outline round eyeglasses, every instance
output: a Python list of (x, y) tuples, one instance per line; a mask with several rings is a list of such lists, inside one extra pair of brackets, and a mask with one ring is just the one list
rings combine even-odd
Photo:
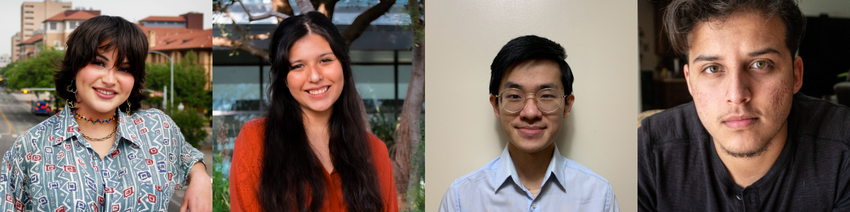
[(524, 108), (526, 100), (526, 96), (530, 95), (534, 95), (535, 102), (539, 110), (543, 113), (552, 113), (559, 109), (566, 95), (561, 95), (558, 90), (551, 88), (542, 89), (534, 93), (525, 93), (519, 89), (515, 88), (508, 88), (503, 91), (497, 96), (499, 103), (504, 110), (510, 113), (515, 113), (519, 112)]

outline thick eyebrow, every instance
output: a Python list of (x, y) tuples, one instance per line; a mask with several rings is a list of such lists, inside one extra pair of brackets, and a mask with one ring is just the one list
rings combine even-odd
[(97, 54), (96, 57), (104, 60), (107, 62), (109, 61), (109, 59), (103, 55), (101, 54)]
[[(327, 52), (320, 54), (319, 57), (323, 57), (330, 54), (331, 55), (333, 55), (333, 52)], [(297, 62), (302, 62), (302, 60), (298, 59), (300, 60), (291, 61), (290, 64), (299, 63)]]
[(699, 55), (691, 62), (694, 63), (698, 61), (716, 61), (721, 59), (721, 57), (720, 56), (710, 55)]
[[(519, 84), (511, 81), (507, 81), (505, 84), (505, 88), (516, 88), (522, 90), (524, 90), (522, 85)], [(539, 90), (547, 88), (557, 88), (557, 86), (553, 83), (545, 83), (547, 84), (542, 84), (537, 86), (537, 90)]]
[[(781, 54), (778, 50), (769, 47), (767, 48), (749, 53), (748, 54), (749, 57), (754, 57), (766, 54), (772, 54), (770, 53), (781, 55)], [(699, 55), (699, 56), (695, 58), (693, 62), (702, 61), (714, 61), (722, 59), (720, 58), (722, 57), (711, 55)]]
[(762, 55), (772, 53), (779, 55), (781, 55), (781, 53), (775, 49), (769, 47), (758, 51), (757, 51), (749, 53), (748, 56), (753, 57)]

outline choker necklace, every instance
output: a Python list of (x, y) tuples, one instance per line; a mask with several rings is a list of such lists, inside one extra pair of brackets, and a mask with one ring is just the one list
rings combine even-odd
[(112, 132), (108, 135), (104, 137), (98, 138), (93, 138), (86, 135), (81, 131), (78, 132), (87, 140), (90, 141), (99, 142), (97, 141), (102, 141), (113, 136), (117, 131), (118, 127), (117, 123), (116, 125)]
[(102, 124), (106, 123), (107, 124), (116, 119), (115, 116), (112, 117), (108, 119), (96, 119), (88, 118), (88, 120), (85, 116), (81, 116), (77, 111), (77, 108), (72, 108), (71, 111), (75, 119), (82, 120), (86, 122), (90, 122), (93, 124), (98, 123)]

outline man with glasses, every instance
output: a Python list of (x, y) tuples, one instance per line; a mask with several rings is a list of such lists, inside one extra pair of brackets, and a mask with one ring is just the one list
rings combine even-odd
[(548, 39), (536, 36), (523, 36), (509, 41), (499, 52), (491, 65), (490, 100), (495, 116), (500, 119), (501, 125), (509, 141), (501, 156), (490, 162), (480, 169), (455, 180), (444, 195), (439, 211), (618, 211), (616, 198), (608, 181), (581, 165), (560, 155), (554, 142), (560, 130), (562, 121), (569, 115), (574, 99), (572, 92), (573, 75), (566, 61), (566, 54), (562, 46)]

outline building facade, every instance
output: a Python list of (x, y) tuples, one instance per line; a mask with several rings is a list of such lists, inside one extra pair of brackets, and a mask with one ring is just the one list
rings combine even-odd
[(60, 12), (45, 20), (42, 25), (43, 27), (44, 37), (43, 41), (45, 48), (53, 47), (58, 50), (64, 50), (68, 38), (73, 31), (78, 25), (84, 21), (94, 17), (98, 16), (102, 13), (97, 10), (66, 10), (61, 12)]
[(18, 43), (29, 39), (35, 35), (35, 31), (42, 28), (41, 24), (50, 17), (65, 10), (69, 10), (72, 6), (72, 2), (62, 2), (58, 0), (46, 0), (39, 2), (24, 2), (21, 6), (21, 17), (20, 30), (17, 36), (20, 38), (16, 41), (13, 37), (12, 42), (12, 61), (18, 61), (25, 52), (14, 50), (18, 47)]
[[(203, 30), (203, 13), (187, 13), (176, 17), (160, 16), (150, 16), (139, 21), (139, 24), (149, 40), (149, 50), (162, 52), (172, 58), (175, 62), (181, 60), (191, 51), (197, 56), (198, 60), (194, 62), (203, 66), (208, 77), (208, 82), (205, 89), (211, 89), (212, 73), (212, 29)], [(153, 53), (149, 53), (147, 59), (147, 63), (170, 65), (169, 59), (161, 54)]]

